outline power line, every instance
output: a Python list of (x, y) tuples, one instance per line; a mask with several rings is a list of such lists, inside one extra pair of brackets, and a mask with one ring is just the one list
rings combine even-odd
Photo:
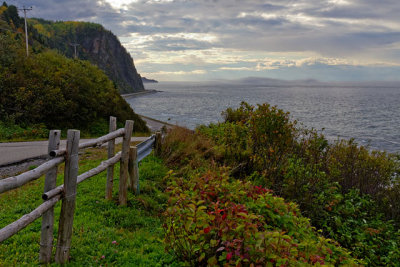
[(25, 27), (26, 43), (26, 52), (28, 58), (29, 55), (28, 38), (27, 25), (27, 23), (26, 12), (32, 10), (32, 7), (28, 8), (24, 8), (26, 7), (24, 5), (23, 8), (18, 10), (25, 12), (24, 13), (25, 23)]

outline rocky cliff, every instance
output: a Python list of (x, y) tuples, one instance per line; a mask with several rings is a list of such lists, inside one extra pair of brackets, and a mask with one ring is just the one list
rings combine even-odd
[(144, 90), (143, 82), (135, 67), (134, 62), (131, 56), (121, 44), (117, 37), (110, 31), (104, 29), (104, 27), (98, 24), (83, 22), (54, 22), (41, 19), (31, 19), (29, 21), (38, 32), (43, 36), (42, 41), (43, 45), (57, 50), (69, 57), (74, 57), (75, 54), (73, 44), (78, 44), (77, 49), (77, 55), (79, 59), (87, 60), (96, 65), (105, 72), (108, 77), (115, 83), (121, 93), (126, 93), (142, 91)]

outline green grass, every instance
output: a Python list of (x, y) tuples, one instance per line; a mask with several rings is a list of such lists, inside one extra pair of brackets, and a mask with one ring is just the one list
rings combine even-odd
[(48, 136), (48, 131), (44, 125), (36, 125), (28, 127), (22, 127), (13, 123), (5, 123), (0, 121), (0, 142), (13, 142), (22, 141), (43, 140), (47, 140)]
[[(119, 164), (116, 165), (113, 195), (113, 201), (104, 200), (106, 177), (106, 173), (104, 172), (78, 185), (70, 259), (68, 266), (179, 266), (173, 256), (165, 252), (162, 240), (163, 234), (161, 215), (167, 198), (163, 191), (163, 178), (167, 171), (159, 159), (149, 155), (140, 165), (140, 178), (141, 194), (138, 196), (128, 193), (128, 204), (125, 208), (118, 206), (118, 184)], [(0, 266), (31, 265), (38, 265), (41, 219), (39, 219), (12, 237), (2, 243), (0, 247)], [(43, 188), (43, 177), (21, 188), (0, 195), (0, 229), (33, 210), (42, 202), (41, 195)], [(100, 156), (105, 157), (105, 151), (97, 149), (91, 149), (80, 156), (80, 174), (98, 165), (101, 161)], [(54, 237), (57, 238), (57, 229), (61, 203), (59, 202), (55, 208), (55, 224)], [(58, 176), (58, 183), (62, 182), (62, 175)], [(62, 166), (59, 172), (62, 173)]]

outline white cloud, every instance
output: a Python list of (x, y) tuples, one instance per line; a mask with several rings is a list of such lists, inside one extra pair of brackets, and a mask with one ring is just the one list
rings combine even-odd
[[(168, 66), (171, 75), (193, 77), (192, 70), (207, 69), (206, 73), (200, 73), (205, 77), (215, 70), (220, 74), (224, 72), (263, 73), (270, 74), (277, 70), (298, 69), (304, 71), (309, 67), (320, 66), (384, 67), (398, 66), (400, 61), (400, 6), (397, 0), (295, 0), (249, 0), (243, 1), (221, 0), (101, 0), (95, 2), (87, 0), (75, 0), (67, 1), (51, 0), (47, 1), (31, 0), (34, 9), (29, 15), (56, 20), (88, 20), (101, 23), (116, 34), (131, 53), (140, 72), (152, 73), (156, 75), (166, 75)], [(356, 72), (360, 75), (370, 75), (370, 72)], [(331, 77), (340, 79), (334, 71)], [(22, 0), (14, 0), (22, 5)]]
[(138, 1), (132, 0), (106, 0), (105, 2), (109, 3), (111, 6), (117, 9), (123, 8), (127, 6), (127, 5)]

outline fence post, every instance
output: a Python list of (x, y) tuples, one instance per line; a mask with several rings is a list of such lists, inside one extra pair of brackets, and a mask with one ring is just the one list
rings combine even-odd
[(119, 193), (119, 204), (122, 205), (126, 205), (127, 203), (127, 185), (129, 174), (128, 166), (129, 160), (129, 151), (131, 136), (132, 136), (133, 126), (134, 122), (131, 120), (127, 120), (125, 126), (125, 133), (123, 137), (122, 148), (120, 163), (120, 170)]
[(130, 189), (134, 191), (136, 193), (134, 194), (139, 194), (139, 173), (137, 157), (138, 156), (137, 152), (137, 148), (136, 146), (132, 146), (131, 148), (130, 146), (129, 157), (129, 177), (130, 177), (129, 181), (130, 181), (129, 185)]
[(62, 202), (58, 233), (58, 238), (55, 259), (56, 263), (63, 264), (68, 261), (70, 250), (71, 241), (73, 225), (73, 221), (75, 206), (76, 193), (78, 169), (78, 155), (79, 147), (80, 131), (76, 130), (68, 130), (67, 137), (67, 144), (66, 151), (67, 151), (65, 164), (64, 179), (64, 194)]
[[(114, 175), (114, 163), (107, 168), (107, 177), (106, 190), (106, 194), (105, 198), (109, 200), (113, 199), (112, 198), (113, 181)], [(108, 142), (108, 159), (112, 158), (114, 156), (115, 152), (115, 139), (113, 139)], [(114, 117), (110, 116), (109, 132), (111, 132), (115, 131), (117, 127), (116, 122), (116, 117)]]
[(158, 131), (156, 132), (155, 141), (155, 156), (159, 157), (160, 155), (161, 157), (161, 149), (162, 139), (162, 135), (160, 131)]
[[(42, 215), (41, 235), (40, 248), (39, 259), (40, 263), (50, 263), (52, 254), (53, 240), (54, 216), (54, 206)], [(44, 192), (50, 191), (52, 189), (56, 187), (57, 173), (58, 165), (48, 171), (45, 177)], [(51, 130), (49, 134), (48, 147), (48, 154), (50, 151), (59, 149), (61, 130)]]

